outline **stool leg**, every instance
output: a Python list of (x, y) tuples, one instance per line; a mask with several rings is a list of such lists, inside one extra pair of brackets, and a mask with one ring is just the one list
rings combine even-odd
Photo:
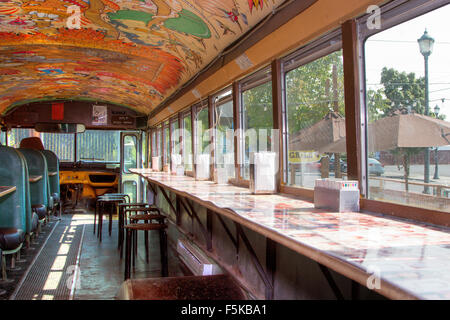
[(134, 233), (134, 254), (137, 260), (138, 248), (138, 232), (137, 229)]
[(130, 278), (131, 251), (131, 231), (132, 230), (128, 229), (126, 231), (126, 235), (125, 254), (125, 269), (124, 280), (126, 280)]
[(120, 207), (118, 207), (118, 249), (122, 248), (121, 247), (121, 244), (123, 240), (123, 223), (122, 218), (123, 220), (122, 213), (122, 208)]
[(160, 230), (160, 250), (161, 262), (161, 266), (162, 268), (161, 273), (163, 277), (167, 277), (168, 275), (168, 263), (167, 244), (167, 234), (164, 228), (163, 230)]
[(96, 229), (96, 225), (97, 213), (98, 202), (96, 200), (95, 204), (94, 215), (94, 224), (93, 233), (95, 234)]
[(2, 254), (4, 253), (1, 253), (2, 255), (1, 267), (2, 275), (2, 279), (3, 281), (7, 281), (8, 279), (7, 280), (6, 265), (6, 257)]
[(113, 211), (115, 206), (114, 203), (112, 203), (110, 204), (109, 217), (109, 236), (111, 236), (112, 232), (112, 219)]
[(132, 231), (131, 234), (131, 254), (133, 270), (134, 272), (135, 266), (136, 254), (135, 250), (134, 250), (136, 246), (135, 247), (134, 237), (136, 236), (136, 232)]
[(145, 230), (145, 249), (146, 253), (145, 251), (146, 257), (146, 263), (149, 263), (149, 249), (148, 236), (148, 232), (149, 231)]
[(102, 239), (102, 232), (103, 216), (104, 204), (103, 202), (99, 211), (99, 221), (98, 234), (99, 240), (101, 243)]

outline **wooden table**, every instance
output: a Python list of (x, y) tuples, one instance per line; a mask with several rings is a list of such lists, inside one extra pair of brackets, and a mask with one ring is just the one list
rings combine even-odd
[(0, 197), (3, 197), (15, 191), (16, 189), (16, 187), (14, 186), (0, 186)]
[(341, 213), (315, 209), (313, 203), (282, 194), (270, 195), (253, 195), (247, 189), (229, 185), (218, 185), (210, 181), (197, 181), (191, 177), (170, 175), (162, 172), (140, 173), (136, 170), (129, 169), (147, 179), (149, 183), (193, 201), (315, 261), (365, 286), (373, 275), (373, 269), (380, 270), (380, 288), (374, 288), (377, 292), (391, 299), (450, 299), (450, 229), (375, 213), (360, 212)]
[(42, 175), (29, 175), (29, 182), (33, 183), (37, 182), (42, 179)]

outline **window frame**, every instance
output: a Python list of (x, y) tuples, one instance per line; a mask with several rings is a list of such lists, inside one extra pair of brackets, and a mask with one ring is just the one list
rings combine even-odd
[[(167, 140), (168, 138), (169, 145), (169, 149), (170, 149), (170, 126), (169, 121), (166, 121), (162, 123), (162, 159), (163, 167), (167, 165), (170, 165), (170, 157), (169, 150), (167, 150)], [(168, 132), (168, 134), (165, 133)]]
[[(368, 125), (364, 125), (369, 123), (367, 101), (366, 70), (366, 62), (365, 42), (372, 36), (428, 13), (449, 4), (447, 0), (436, 0), (432, 2), (425, 0), (410, 0), (405, 2), (404, 0), (394, 0), (380, 7), (381, 11), (381, 23), (382, 27), (379, 29), (367, 29), (367, 22), (371, 14), (366, 14), (360, 17), (356, 20), (357, 34), (357, 48), (360, 53), (358, 62), (359, 72), (359, 95), (361, 119), (361, 133), (360, 140), (362, 144), (360, 152), (360, 159), (361, 173), (360, 181), (363, 181), (360, 187), (365, 201), (373, 201), (385, 203), (388, 205), (394, 205), (386, 201), (369, 199), (369, 178), (368, 169), (369, 171), (368, 160), (369, 153), (368, 146)], [(402, 204), (395, 204), (396, 205), (411, 208), (418, 208)]]
[[(282, 156), (281, 162), (282, 166), (282, 171), (280, 175), (280, 190), (287, 193), (305, 196), (309, 198), (313, 198), (314, 190), (303, 186), (288, 185), (288, 178), (289, 170), (288, 166), (289, 150), (289, 130), (288, 121), (286, 76), (290, 72), (324, 57), (338, 51), (343, 50), (342, 39), (342, 30), (338, 28), (327, 33), (286, 56), (280, 59), (281, 96), (281, 124), (280, 133), (282, 137), (281, 147), (280, 153)], [(344, 85), (345, 87), (345, 78)]]
[(199, 113), (205, 110), (208, 112), (208, 118), (207, 116), (208, 121), (206, 130), (208, 130), (210, 126), (209, 123), (209, 104), (208, 99), (203, 99), (203, 100), (191, 106), (191, 122), (193, 128), (192, 132), (193, 142), (192, 150), (193, 154), (193, 159), (194, 177), (195, 175), (196, 161), (196, 157), (198, 153), (198, 138), (197, 125), (198, 121), (197, 121)]
[[(193, 142), (192, 123), (193, 123), (192, 118), (192, 112), (191, 107), (189, 107), (185, 110), (179, 112), (180, 116), (179, 117), (181, 122), (182, 132), (182, 145), (181, 147), (182, 151), (181, 156), (182, 154), (182, 161), (184, 168), (186, 168), (186, 165), (184, 161), (185, 159), (185, 153), (184, 142), (190, 143), (187, 141), (190, 140), (191, 146), (191, 152), (193, 155)], [(190, 139), (186, 139), (185, 132), (186, 132), (185, 127), (185, 121), (183, 120), (188, 117), (189, 117), (191, 121), (191, 135)], [(185, 169), (185, 175), (193, 177), (194, 175), (194, 167), (192, 162), (192, 170), (187, 170)]]
[[(270, 65), (267, 65), (252, 73), (239, 81), (238, 84), (239, 91), (238, 92), (238, 105), (239, 115), (238, 113), (239, 121), (239, 127), (235, 127), (239, 130), (239, 139), (238, 155), (237, 160), (238, 158), (239, 175), (234, 179), (237, 179), (237, 185), (242, 186), (249, 187), (250, 179), (245, 179), (243, 175), (245, 168), (245, 147), (244, 124), (244, 111), (243, 96), (244, 92), (265, 84), (272, 81), (272, 87), (274, 80), (272, 76), (272, 69)], [(275, 97), (272, 96), (272, 108), (275, 108), (274, 99)]]
[[(212, 110), (212, 115), (210, 114), (212, 125), (215, 131), (214, 134), (213, 145), (213, 149), (212, 151), (214, 155), (212, 166), (213, 170), (212, 171), (212, 180), (216, 180), (215, 173), (217, 168), (216, 157), (217, 138), (216, 136), (217, 130), (215, 125), (218, 119), (216, 118), (217, 112), (216, 113), (217, 108), (225, 104), (230, 102), (232, 103), (233, 123), (233, 129), (236, 130), (236, 124), (234, 123), (235, 115), (234, 116), (235, 111), (233, 95), (233, 87), (234, 86), (230, 85), (223, 89), (222, 89), (211, 96), (211, 106), (210, 110)], [(228, 92), (230, 92), (230, 94), (224, 96), (220, 98), (218, 98)], [(233, 153), (235, 152), (234, 143), (234, 136), (233, 139), (233, 149), (234, 147)], [(236, 171), (234, 174), (234, 178), (228, 179), (231, 180), (236, 178)], [(236, 158), (234, 157), (234, 163)], [(236, 163), (233, 164), (236, 165)]]

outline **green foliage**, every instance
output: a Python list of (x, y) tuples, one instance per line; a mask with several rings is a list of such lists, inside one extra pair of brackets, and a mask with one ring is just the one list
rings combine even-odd
[[(293, 134), (318, 122), (327, 114), (331, 111), (336, 111), (342, 115), (345, 115), (344, 92), (344, 85), (343, 64), (342, 51), (337, 51), (333, 53), (318, 59), (308, 64), (304, 65), (289, 72), (286, 76), (286, 95), (289, 133)], [(333, 66), (335, 66), (336, 88), (333, 90)], [(334, 90), (337, 94), (337, 99), (334, 99)]]
[(415, 74), (413, 73), (400, 72), (392, 68), (388, 69), (384, 67), (381, 73), (381, 82), (384, 87), (384, 93), (387, 99), (390, 103), (391, 108), (388, 111), (392, 112), (399, 109), (410, 107), (412, 111), (420, 114), (424, 114), (425, 108), (425, 80), (423, 77), (416, 79)]
[(243, 107), (245, 115), (245, 121), (244, 125), (246, 129), (250, 128), (261, 129), (273, 129), (273, 119), (272, 96), (272, 84), (270, 81), (251, 89), (243, 92)]

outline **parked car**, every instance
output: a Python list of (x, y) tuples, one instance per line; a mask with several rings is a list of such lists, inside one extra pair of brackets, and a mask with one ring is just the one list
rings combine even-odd
[(368, 158), (368, 172), (369, 174), (373, 174), (377, 176), (381, 176), (385, 172), (384, 165), (383, 165), (377, 160), (373, 158)]
[[(334, 156), (333, 154), (330, 158), (329, 156), (329, 170), (330, 172), (334, 172), (334, 167), (335, 163)], [(344, 173), (348, 172), (347, 171), (347, 164), (344, 160), (340, 159), (339, 158), (340, 162), (341, 172)], [(317, 164), (318, 169), (320, 169), (321, 165), (321, 162), (323, 158), (320, 159), (320, 160), (316, 162)]]

